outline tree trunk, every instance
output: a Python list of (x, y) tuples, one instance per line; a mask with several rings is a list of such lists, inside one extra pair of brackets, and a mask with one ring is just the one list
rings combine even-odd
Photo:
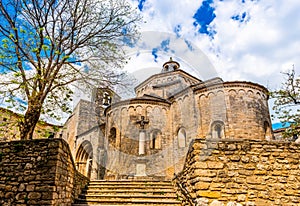
[(22, 140), (28, 140), (33, 139), (33, 135), (35, 127), (38, 122), (40, 115), (41, 107), (39, 103), (34, 102), (33, 104), (28, 104), (28, 108), (24, 116), (24, 118), (20, 124), (19, 128), (20, 130), (20, 136)]

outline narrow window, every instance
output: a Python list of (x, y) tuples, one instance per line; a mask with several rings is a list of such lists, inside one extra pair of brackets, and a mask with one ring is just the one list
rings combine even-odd
[(110, 143), (114, 144), (116, 141), (116, 128), (114, 127), (113, 126), (110, 130), (109, 136), (108, 137), (109, 143)]
[(184, 128), (180, 128), (178, 131), (178, 146), (179, 148), (183, 148), (186, 147), (186, 132)]
[(159, 130), (155, 130), (151, 133), (150, 144), (150, 149), (161, 149), (161, 132)]
[(211, 128), (211, 132), (212, 138), (223, 138), (225, 137), (224, 132), (224, 123), (221, 121), (216, 121), (212, 123)]

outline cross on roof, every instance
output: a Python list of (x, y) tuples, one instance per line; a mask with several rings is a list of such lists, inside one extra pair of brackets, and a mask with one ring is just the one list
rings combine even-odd
[(149, 123), (149, 120), (147, 120), (146, 121), (145, 116), (141, 116), (141, 119), (135, 122), (140, 125), (140, 129), (144, 129), (145, 125)]

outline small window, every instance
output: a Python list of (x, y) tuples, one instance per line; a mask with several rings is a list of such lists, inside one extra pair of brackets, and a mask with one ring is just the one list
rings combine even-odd
[(159, 130), (155, 130), (151, 133), (150, 140), (150, 149), (161, 149), (161, 132)]
[(111, 97), (109, 93), (108, 92), (104, 92), (103, 94), (103, 98), (102, 103), (104, 106), (107, 106), (111, 104)]
[(184, 128), (180, 128), (178, 131), (178, 146), (179, 148), (183, 148), (186, 147), (186, 132)]
[(110, 143), (114, 144), (116, 141), (116, 132), (117, 134), (116, 129), (117, 128), (113, 127), (110, 129), (109, 137), (108, 135), (109, 144)]
[(211, 126), (211, 132), (212, 138), (220, 138), (218, 139), (224, 138), (225, 134), (224, 136), (224, 123), (221, 121), (215, 121)]

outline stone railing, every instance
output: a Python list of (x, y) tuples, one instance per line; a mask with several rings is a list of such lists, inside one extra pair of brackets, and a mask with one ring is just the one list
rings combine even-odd
[(272, 205), (300, 205), (300, 144), (284, 142), (272, 142), (257, 140), (235, 140), (197, 139), (192, 142), (190, 147), (183, 170), (178, 177), (180, 183), (186, 186), (186, 188), (196, 205), (246, 205), (250, 206), (255, 205), (259, 206)]
[(87, 185), (89, 180), (87, 178), (76, 171), (75, 167), (68, 144), (63, 139), (36, 139), (34, 140), (22, 141), (0, 142), (0, 205), (71, 205), (76, 197), (80, 194), (82, 189)]

